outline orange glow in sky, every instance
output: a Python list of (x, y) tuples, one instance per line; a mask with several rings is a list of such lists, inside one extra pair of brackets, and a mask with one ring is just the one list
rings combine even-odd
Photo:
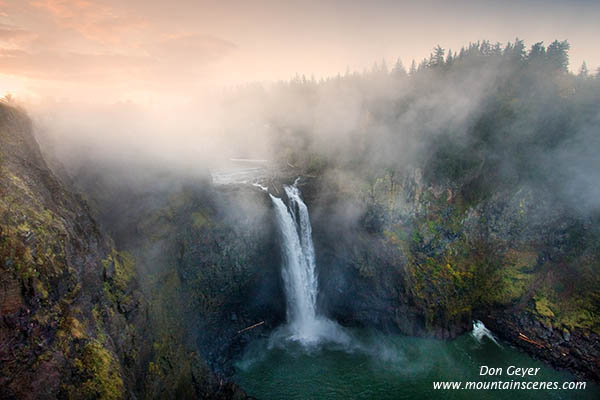
[(518, 36), (529, 46), (538, 41), (567, 40), (571, 43), (571, 70), (577, 71), (584, 59), (592, 72), (600, 65), (597, 39), (600, 35), (600, 2), (587, 0), (571, 1), (512, 0), (502, 1), (363, 1), (353, 0), (319, 1), (244, 1), (72, 0), (0, 0), (0, 95), (8, 92), (23, 98), (109, 99), (113, 101), (128, 99), (146, 101), (165, 96), (183, 96), (219, 87), (257, 81), (271, 81), (287, 79), (298, 73), (318, 78), (344, 73), (347, 69), (361, 71), (384, 59), (389, 66), (399, 58), (406, 64), (427, 57), (436, 43), (447, 49), (457, 50), (471, 41), (483, 39), (504, 43)]

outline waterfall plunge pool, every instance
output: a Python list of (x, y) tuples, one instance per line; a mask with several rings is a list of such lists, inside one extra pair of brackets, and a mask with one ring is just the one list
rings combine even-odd
[[(585, 390), (433, 390), (433, 381), (472, 381), (477, 382), (508, 381), (535, 382), (556, 381), (560, 385), (577, 379), (573, 375), (553, 369), (506, 344), (497, 344), (488, 337), (477, 335), (477, 326), (474, 334), (466, 334), (452, 341), (444, 341), (383, 334), (372, 330), (343, 328), (352, 341), (322, 343), (309, 346), (273, 335), (270, 339), (260, 339), (249, 344), (242, 357), (236, 363), (236, 374), (234, 379), (248, 394), (259, 399), (345, 399), (582, 399), (600, 399), (600, 388), (588, 380)], [(522, 368), (541, 368), (535, 376), (520, 377), (507, 375), (507, 368), (511, 365)], [(480, 376), (479, 372), (482, 365), (503, 368), (503, 376)]]

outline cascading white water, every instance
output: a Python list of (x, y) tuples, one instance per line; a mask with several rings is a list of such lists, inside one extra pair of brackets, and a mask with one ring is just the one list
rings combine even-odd
[(282, 240), (282, 247), (283, 263), (282, 274), (287, 301), (287, 314), (289, 338), (299, 341), (304, 344), (310, 344), (325, 339), (332, 341), (343, 342), (348, 339), (336, 323), (318, 314), (316, 308), (318, 285), (316, 272), (315, 255), (312, 237), (312, 230), (307, 206), (303, 201), (296, 183), (292, 186), (283, 186), (289, 201), (289, 209), (281, 199), (270, 194), (275, 209)]
[(482, 321), (477, 320), (473, 322), (473, 326), (472, 335), (478, 342), (482, 342), (483, 337), (486, 337), (492, 341), (497, 345), (500, 346), (492, 332), (486, 328)]

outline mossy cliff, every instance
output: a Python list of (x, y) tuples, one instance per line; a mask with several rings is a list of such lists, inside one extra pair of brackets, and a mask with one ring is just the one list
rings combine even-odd
[(497, 187), (488, 195), (474, 195), (470, 183), (456, 181), (452, 184), (433, 184), (423, 177), (419, 168), (401, 171), (387, 171), (361, 178), (347, 171), (329, 170), (315, 179), (306, 179), (303, 189), (309, 203), (317, 251), (323, 308), (331, 315), (347, 324), (376, 325), (382, 329), (449, 339), (470, 329), (472, 319), (480, 319), (508, 340), (558, 367), (566, 367), (599, 380), (600, 288), (600, 256), (598, 219), (588, 215), (583, 217), (556, 200), (542, 189), (526, 185), (521, 187)]
[(0, 290), (0, 377), (0, 390), (3, 398), (91, 398), (114, 399), (121, 398), (134, 387), (135, 366), (137, 362), (136, 327), (141, 317), (142, 303), (134, 277), (134, 267), (129, 257), (116, 251), (111, 240), (101, 233), (84, 202), (60, 183), (46, 165), (31, 132), (31, 123), (23, 112), (0, 103), (0, 263), (2, 284)]
[[(138, 208), (135, 219), (135, 235), (121, 235), (123, 246), (134, 254), (139, 263), (142, 284), (151, 301), (151, 319), (156, 332), (173, 332), (173, 326), (179, 327), (174, 331), (181, 332), (178, 342), (185, 343), (187, 348), (196, 350), (221, 377), (225, 378), (232, 373), (230, 361), (239, 353), (246, 342), (256, 335), (266, 332), (281, 322), (285, 315), (284, 300), (280, 282), (279, 256), (273, 223), (272, 210), (263, 193), (244, 187), (232, 188), (225, 191), (212, 190), (205, 182), (187, 182), (152, 194), (155, 202), (146, 208)], [(237, 332), (262, 320), (266, 323), (255, 329), (241, 334)], [(137, 192), (128, 192), (125, 196), (138, 197)]]
[[(264, 193), (257, 189), (245, 186), (212, 187), (206, 170), (187, 174), (178, 170), (115, 166), (113, 171), (104, 166), (97, 168), (92, 162), (75, 175), (75, 183), (94, 205), (99, 219), (110, 231), (118, 246), (131, 254), (136, 261), (140, 285), (149, 305), (149, 328), (155, 334), (153, 350), (156, 359), (148, 359), (145, 367), (151, 374), (149, 391), (167, 397), (178, 396), (170, 389), (178, 384), (173, 380), (173, 371), (186, 368), (186, 355), (191, 352), (206, 363), (205, 367), (216, 373), (218, 382), (226, 382), (232, 373), (231, 361), (238, 355), (247, 341), (270, 330), (285, 318), (285, 303), (280, 283), (280, 260), (271, 205)], [(257, 328), (238, 333), (242, 329), (263, 321)], [(200, 383), (192, 382), (187, 386), (200, 387)]]
[[(187, 303), (180, 290), (180, 276), (175, 268), (151, 275), (160, 284), (152, 285), (140, 278), (139, 252), (118, 251), (112, 239), (102, 231), (84, 200), (49, 169), (32, 134), (31, 122), (22, 111), (0, 102), (0, 398), (24, 399), (218, 398), (245, 397), (236, 387), (217, 378), (193, 345), (186, 345), (183, 312)], [(149, 243), (160, 237), (159, 226), (145, 230)], [(201, 227), (204, 223), (198, 215), (190, 224)]]

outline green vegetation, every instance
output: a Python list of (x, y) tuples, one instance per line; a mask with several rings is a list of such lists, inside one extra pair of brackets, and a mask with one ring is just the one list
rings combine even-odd
[(74, 365), (76, 369), (76, 373), (82, 377), (82, 383), (75, 385), (66, 388), (68, 398), (73, 399), (91, 399), (106, 400), (121, 399), (123, 396), (123, 382), (120, 376), (120, 366), (118, 361), (114, 357), (101, 343), (94, 341), (90, 341), (83, 346), (83, 350), (80, 358), (74, 360)]
[(123, 305), (132, 302), (130, 292), (132, 288), (131, 285), (136, 275), (135, 264), (133, 257), (126, 252), (118, 252), (114, 249), (106, 258), (101, 261), (104, 271), (105, 278), (104, 287), (104, 291), (113, 304)]
[(491, 298), (491, 301), (498, 304), (514, 304), (524, 296), (528, 288), (533, 284), (535, 276), (533, 269), (536, 264), (537, 254), (533, 251), (510, 249), (505, 256), (506, 262), (498, 272), (499, 281), (497, 290)]
[(535, 308), (538, 314), (543, 317), (548, 318), (554, 318), (555, 316), (554, 312), (551, 310), (549, 302), (546, 297), (542, 297), (536, 296), (535, 298), (534, 296), (535, 304)]

